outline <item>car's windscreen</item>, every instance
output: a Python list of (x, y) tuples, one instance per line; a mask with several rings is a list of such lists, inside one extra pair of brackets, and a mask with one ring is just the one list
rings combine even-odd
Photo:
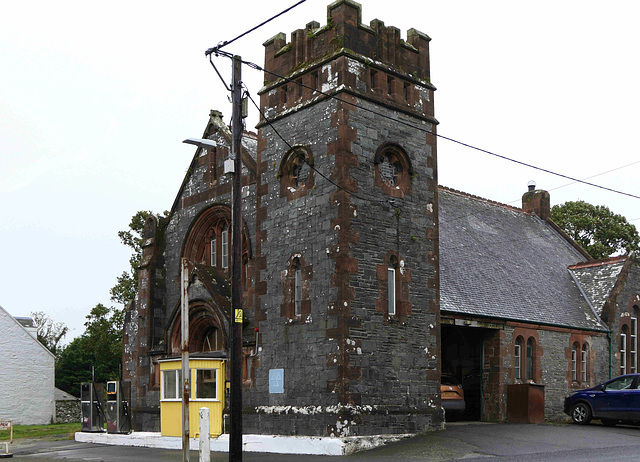
[(459, 383), (455, 378), (451, 377), (450, 377), (445, 376), (441, 377), (441, 384), (444, 385), (453, 386), (457, 386), (460, 384)]

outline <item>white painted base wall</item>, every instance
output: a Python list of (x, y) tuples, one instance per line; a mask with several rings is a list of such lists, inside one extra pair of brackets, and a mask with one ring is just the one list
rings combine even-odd
[[(267, 435), (243, 435), (243, 452), (257, 452), (287, 454), (337, 455), (346, 455), (359, 451), (369, 449), (415, 435), (389, 435), (369, 437), (348, 437), (342, 438), (320, 437), (306, 437)], [(146, 432), (135, 432), (128, 435), (77, 432), (74, 440), (81, 442), (129, 446), (150, 447), (181, 450), (181, 439), (177, 437), (163, 437), (160, 433)], [(210, 439), (210, 451), (215, 452), (228, 452), (229, 446), (229, 437), (226, 433), (219, 437)], [(190, 449), (196, 451), (200, 448), (198, 439), (192, 438), (190, 442)]]

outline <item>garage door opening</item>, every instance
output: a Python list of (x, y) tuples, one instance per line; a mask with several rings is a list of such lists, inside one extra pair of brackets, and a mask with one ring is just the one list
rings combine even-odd
[(446, 420), (481, 420), (482, 412), (483, 343), (485, 338), (491, 331), (490, 329), (449, 325), (442, 324), (441, 329), (442, 361), (442, 369), (443, 383), (451, 378), (461, 384), (464, 392), (464, 412), (447, 412)]

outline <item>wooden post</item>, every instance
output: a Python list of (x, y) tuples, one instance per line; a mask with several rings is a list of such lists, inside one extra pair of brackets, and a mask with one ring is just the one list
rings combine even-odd
[(242, 321), (243, 317), (242, 308), (242, 283), (241, 279), (242, 269), (242, 208), (241, 201), (242, 179), (242, 138), (243, 126), (242, 113), (241, 60), (240, 56), (233, 56), (232, 88), (233, 92), (232, 99), (233, 106), (232, 127), (234, 162), (235, 170), (233, 179), (232, 236), (233, 251), (232, 256), (232, 304), (230, 338), (230, 360), (231, 364), (230, 385), (230, 423), (229, 460), (233, 462), (242, 461)]

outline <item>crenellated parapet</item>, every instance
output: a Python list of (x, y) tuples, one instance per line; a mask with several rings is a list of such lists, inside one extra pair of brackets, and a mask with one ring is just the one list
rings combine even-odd
[(435, 89), (430, 82), (429, 43), (431, 38), (413, 28), (408, 31), (406, 40), (402, 38), (400, 30), (375, 18), (368, 26), (361, 23), (361, 5), (351, 0), (339, 0), (328, 6), (327, 24), (322, 27), (314, 21), (291, 33), (291, 40), (287, 43), (285, 34), (280, 33), (265, 42), (265, 85), (261, 92), (261, 103), (268, 118), (281, 116), (338, 91), (345, 91), (381, 102), (400, 110), (433, 119), (433, 101), (432, 94)]

